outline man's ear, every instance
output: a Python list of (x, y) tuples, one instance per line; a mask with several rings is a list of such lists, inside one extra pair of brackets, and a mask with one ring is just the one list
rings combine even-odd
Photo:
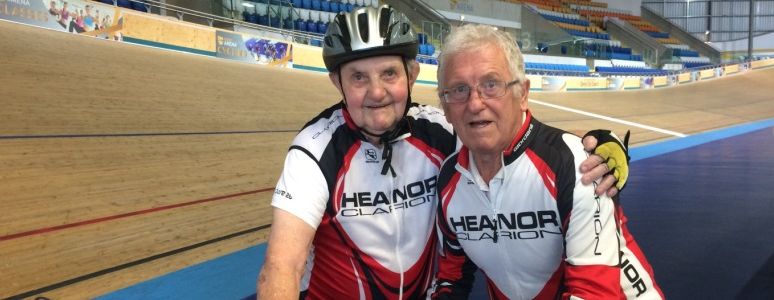
[(521, 110), (522, 111), (526, 111), (528, 108), (528, 99), (530, 87), (530, 80), (525, 78), (524, 82), (521, 85), (522, 91), (522, 95), (520, 99), (519, 100), (519, 106)]
[(418, 77), (418, 75), (420, 71), (420, 65), (416, 60), (412, 60), (410, 63), (411, 65), (412, 66), (408, 68), (411, 70), (409, 76), (409, 82), (412, 88)]
[(340, 78), (338, 73), (336, 72), (329, 72), (329, 78), (332, 83), (339, 91), (339, 92), (343, 94), (343, 92), (340, 81), (339, 80)]

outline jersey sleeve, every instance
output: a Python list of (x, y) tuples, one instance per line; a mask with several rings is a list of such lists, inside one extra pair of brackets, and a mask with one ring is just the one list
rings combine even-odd
[(568, 163), (575, 175), (571, 182), (564, 182), (567, 186), (560, 191), (572, 193), (572, 206), (566, 231), (565, 240), (566, 247), (565, 251), (566, 257), (565, 281), (566, 291), (562, 298), (603, 299), (619, 299), (623, 297), (620, 284), (619, 253), (617, 227), (615, 216), (615, 204), (607, 195), (599, 196), (594, 195), (594, 185), (583, 185), (580, 181), (581, 175), (578, 170), (581, 163), (587, 156), (583, 149), (579, 138), (565, 134), (564, 138), (573, 154), (573, 161)]
[(286, 156), (283, 171), (276, 186), (272, 201), (272, 206), (288, 212), (298, 217), (311, 226), (316, 229), (321, 222), (329, 197), (326, 181), (318, 165), (314, 159), (302, 151), (295, 149), (291, 149)]

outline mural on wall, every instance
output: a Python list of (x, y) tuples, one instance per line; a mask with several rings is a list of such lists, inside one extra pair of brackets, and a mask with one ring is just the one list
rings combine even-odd
[(216, 56), (218, 57), (260, 64), (287, 67), (292, 67), (292, 45), (286, 42), (283, 42), (248, 36), (238, 33), (222, 31), (216, 31)]
[(0, 2), (0, 19), (18, 22), (56, 30), (107, 38), (120, 39), (120, 14), (120, 10), (112, 6), (90, 1), (76, 0), (7, 0)]

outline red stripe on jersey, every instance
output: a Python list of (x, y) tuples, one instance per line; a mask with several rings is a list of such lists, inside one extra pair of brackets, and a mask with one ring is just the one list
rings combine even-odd
[(572, 296), (578, 297), (584, 299), (624, 299), (624, 295), (621, 289), (620, 278), (620, 270), (617, 266), (595, 265), (588, 265), (576, 266), (567, 264), (565, 268), (565, 284), (567, 291), (562, 296), (563, 299), (568, 299)]
[(638, 245), (630, 233), (626, 224), (627, 222), (627, 217), (623, 213), (622, 207), (617, 205), (616, 208), (616, 217), (620, 225), (622, 235), (624, 236), (627, 248), (631, 251), (639, 262), (645, 269), (654, 287), (657, 291), (661, 297), (661, 299), (666, 299), (662, 291), (656, 281), (654, 275), (654, 271), (652, 267), (647, 260), (643, 252)]
[[(363, 252), (359, 248), (336, 218), (329, 218), (326, 213), (323, 223), (331, 225), (324, 228), (331, 232), (325, 239), (320, 238), (320, 242), (325, 245), (314, 244), (317, 246), (334, 248), (336, 251), (315, 251), (315, 262), (323, 258), (328, 266), (320, 269), (328, 270), (349, 270), (347, 278), (337, 280), (335, 271), (325, 277), (321, 276), (313, 277), (311, 282), (328, 281), (327, 287), (337, 286), (336, 290), (348, 290), (348, 293), (343, 293), (338, 295), (359, 295), (359, 290), (357, 283), (358, 278), (365, 291), (366, 300), (374, 298), (375, 287), (380, 293), (390, 299), (400, 298), (398, 292), (403, 288), (403, 295), (409, 295), (418, 290), (426, 291), (431, 281), (433, 263), (432, 259), (436, 249), (436, 242), (432, 233), (416, 263), (403, 271), (404, 278), (403, 287), (401, 285), (399, 272), (394, 272), (386, 268), (373, 257)], [(342, 253), (337, 257), (333, 255), (323, 257), (319, 255), (334, 253)], [(347, 289), (349, 283), (354, 283), (354, 289)], [(342, 239), (343, 243), (330, 242)], [(324, 298), (331, 296), (323, 291)], [(318, 237), (323, 236), (318, 228)], [(350, 262), (349, 257), (357, 259)], [(310, 294), (312, 289), (310, 284)]]
[[(422, 291), (418, 294), (423, 294), (429, 287), (432, 279), (435, 254), (437, 252), (435, 235), (431, 234), (421, 256), (419, 258), (417, 262), (407, 270), (404, 271), (404, 288), (406, 288), (403, 293), (405, 298), (407, 295), (411, 295), (419, 290)], [(385, 295), (390, 295), (390, 290), (383, 290)]]
[(455, 172), (452, 176), (447, 185), (443, 189), (440, 194), (442, 203), (442, 209), (444, 216), (447, 215), (447, 209), (450, 202), (453, 197), (454, 192), (456, 191), (456, 187), (461, 177), (460, 172)]
[(463, 146), (460, 150), (457, 156), (457, 163), (463, 168), (467, 170), (469, 170), (469, 152), (467, 147)]
[(350, 114), (346, 108), (346, 105), (342, 105), (342, 113), (345, 120), (345, 123), (349, 129), (356, 131), (359, 131), (359, 129), (355, 123), (352, 119)]
[(445, 158), (445, 157), (440, 151), (429, 146), (421, 140), (415, 137), (411, 136), (406, 139), (409, 143), (413, 145), (425, 154), (431, 162), (433, 162), (436, 166), (440, 168), (440, 165)]
[(542, 179), (544, 184), (555, 201), (557, 199), (556, 176), (555, 174), (547, 164), (547, 163), (540, 158), (532, 149), (526, 149), (525, 152), (528, 156), (534, 165), (537, 169)]
[(359, 139), (350, 147), (343, 159), (342, 165), (336, 177), (336, 186), (334, 189), (334, 196), (335, 198), (333, 203), (335, 211), (337, 214), (341, 207), (341, 199), (343, 196), (342, 190), (343, 191), (345, 186), (344, 177), (347, 173), (351, 165), (352, 160), (358, 149), (360, 149), (362, 143)]
[(550, 278), (546, 283), (541, 291), (533, 299), (550, 300), (555, 299), (558, 292), (564, 271), (565, 264), (563, 261), (557, 268)]
[(313, 242), (314, 246), (314, 258), (309, 285), (307, 292), (307, 299), (324, 299), (334, 295), (360, 295), (360, 289), (358, 282), (359, 277), (362, 285), (366, 284), (363, 280), (364, 271), (358, 263), (350, 260), (349, 258), (354, 256), (351, 246), (344, 243), (335, 242), (341, 239), (332, 224), (336, 221), (327, 214), (325, 214), (316, 234)]
[(531, 113), (529, 110), (526, 112), (526, 116), (518, 132), (514, 138), (511, 143), (503, 152), (505, 155), (509, 155), (513, 152), (514, 148), (516, 145), (517, 141), (521, 140), (521, 139), (525, 133), (531, 122)]

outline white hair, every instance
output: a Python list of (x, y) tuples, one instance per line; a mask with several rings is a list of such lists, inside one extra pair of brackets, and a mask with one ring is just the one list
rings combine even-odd
[(505, 55), (511, 75), (520, 82), (524, 82), (525, 78), (523, 57), (514, 37), (508, 33), (498, 29), (492, 26), (479, 24), (467, 24), (453, 29), (451, 33), (445, 40), (441, 48), (440, 54), (438, 58), (438, 70), (437, 75), (439, 90), (444, 89), (443, 85), (444, 83), (443, 78), (447, 59), (455, 54), (476, 51), (481, 48), (494, 46), (500, 48)]

